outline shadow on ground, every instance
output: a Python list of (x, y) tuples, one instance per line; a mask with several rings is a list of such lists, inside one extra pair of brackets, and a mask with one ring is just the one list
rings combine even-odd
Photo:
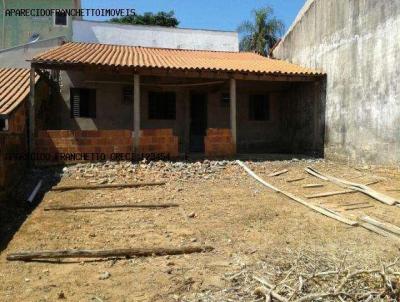
[[(51, 167), (53, 168), (34, 169), (27, 171), (22, 179), (4, 199), (0, 203), (0, 252), (3, 251), (29, 215), (42, 200), (45, 193), (50, 190), (50, 188), (58, 183), (61, 179), (62, 167)], [(42, 185), (33, 202), (29, 203), (27, 200), (30, 195), (40, 180), (42, 180)]]

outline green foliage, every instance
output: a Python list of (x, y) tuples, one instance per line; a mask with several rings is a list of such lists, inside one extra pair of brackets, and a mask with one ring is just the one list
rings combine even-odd
[(174, 15), (174, 10), (169, 12), (159, 12), (155, 14), (150, 12), (146, 12), (142, 15), (138, 14), (117, 18), (111, 18), (110, 22), (123, 24), (140, 25), (153, 25), (169, 27), (177, 27), (179, 24), (179, 22)]
[(243, 22), (238, 28), (238, 32), (243, 35), (240, 44), (240, 51), (254, 51), (266, 56), (267, 56), (270, 50), (277, 42), (284, 32), (285, 27), (282, 21), (277, 19), (273, 14), (273, 9), (269, 7), (253, 10), (254, 22), (248, 21)]

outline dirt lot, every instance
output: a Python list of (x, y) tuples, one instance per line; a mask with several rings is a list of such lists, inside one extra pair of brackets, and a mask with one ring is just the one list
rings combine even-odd
[[(114, 167), (114, 175), (106, 175), (104, 180), (96, 174), (102, 172), (95, 166), (86, 171), (82, 165), (64, 172), (60, 184), (80, 184), (98, 182), (144, 181), (167, 180), (166, 186), (88, 191), (47, 192), (39, 205), (26, 220), (0, 255), (0, 301), (166, 301), (263, 301), (253, 294), (257, 285), (247, 277), (255, 273), (269, 280), (272, 271), (282, 270), (300, 254), (307, 255), (309, 264), (317, 266), (333, 259), (361, 268), (379, 265), (380, 261), (389, 262), (399, 255), (399, 242), (376, 234), (360, 227), (352, 227), (330, 219), (260, 185), (233, 162), (207, 164), (198, 163), (192, 174), (185, 172), (185, 166), (161, 168), (162, 163), (137, 165), (134, 170), (127, 164)], [(400, 192), (387, 192), (388, 189), (400, 188), (400, 174), (398, 170), (356, 169), (322, 160), (253, 161), (248, 165), (267, 181), (300, 197), (308, 194), (340, 190), (342, 188), (304, 173), (305, 166), (312, 166), (323, 172), (360, 183), (381, 180), (370, 187), (400, 199)], [(5, 255), (13, 252), (31, 250), (73, 249), (102, 249), (136, 247), (171, 247), (202, 244), (214, 246), (215, 251), (188, 255), (88, 261), (82, 259), (59, 262), (8, 262)], [(400, 226), (400, 207), (384, 205), (360, 193), (354, 193), (312, 200), (353, 219), (363, 213)], [(180, 204), (180, 208), (80, 211), (43, 211), (44, 207), (52, 205), (115, 204), (129, 202), (172, 202)], [(346, 211), (346, 203), (373, 207)], [(268, 177), (269, 173), (288, 168), (288, 173), (275, 177)], [(322, 188), (302, 188), (304, 184), (323, 183)], [(285, 180), (304, 177), (301, 181), (289, 183)]]

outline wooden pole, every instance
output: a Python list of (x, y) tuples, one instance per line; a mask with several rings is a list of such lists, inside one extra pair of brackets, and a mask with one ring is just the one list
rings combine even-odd
[(141, 115), (140, 110), (140, 100), (141, 96), (140, 89), (140, 75), (136, 74), (134, 76), (134, 129), (134, 151), (137, 155), (139, 153), (140, 135), (140, 119)]
[(161, 248), (157, 247), (153, 248), (133, 248), (121, 249), (99, 250), (65, 250), (43, 251), (31, 251), (8, 254), (7, 256), (7, 260), (12, 261), (26, 261), (44, 259), (54, 258), (58, 259), (63, 258), (98, 258), (121, 257), (129, 257), (133, 256), (140, 257), (156, 256), (175, 255), (206, 252), (214, 250), (212, 246), (188, 246), (187, 247), (169, 248)]
[[(28, 127), (29, 131), (28, 138), (28, 152), (30, 155), (34, 153), (35, 151), (35, 144), (34, 140), (35, 136), (35, 69), (31, 67), (30, 74), (30, 92), (29, 96), (28, 117)], [(30, 157), (30, 165), (34, 165), (31, 161), (31, 156)]]
[(146, 186), (152, 186), (163, 185), (167, 183), (165, 182), (144, 182), (140, 183), (136, 183), (118, 184), (112, 184), (90, 185), (83, 185), (61, 186), (57, 186), (52, 188), (51, 190), (54, 191), (58, 191), (79, 190), (92, 190), (96, 189), (115, 188), (130, 188)]
[(180, 207), (178, 206), (180, 205), (171, 203), (159, 204), (143, 204), (137, 203), (139, 204), (130, 204), (108, 205), (96, 205), (90, 206), (92, 205), (68, 206), (63, 206), (45, 207), (44, 210), (47, 211), (57, 211), (78, 210), (86, 210), (105, 209), (126, 208), (144, 208), (155, 209), (159, 208)]
[(237, 97), (236, 84), (236, 80), (232, 77), (230, 80), (230, 120), (231, 132), (234, 145), (236, 146), (237, 142)]

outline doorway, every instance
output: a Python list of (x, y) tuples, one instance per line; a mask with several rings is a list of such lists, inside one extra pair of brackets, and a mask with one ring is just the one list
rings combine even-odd
[(204, 93), (191, 93), (190, 100), (190, 146), (189, 148), (190, 152), (204, 152), (204, 138), (206, 134), (207, 126), (207, 95)]

